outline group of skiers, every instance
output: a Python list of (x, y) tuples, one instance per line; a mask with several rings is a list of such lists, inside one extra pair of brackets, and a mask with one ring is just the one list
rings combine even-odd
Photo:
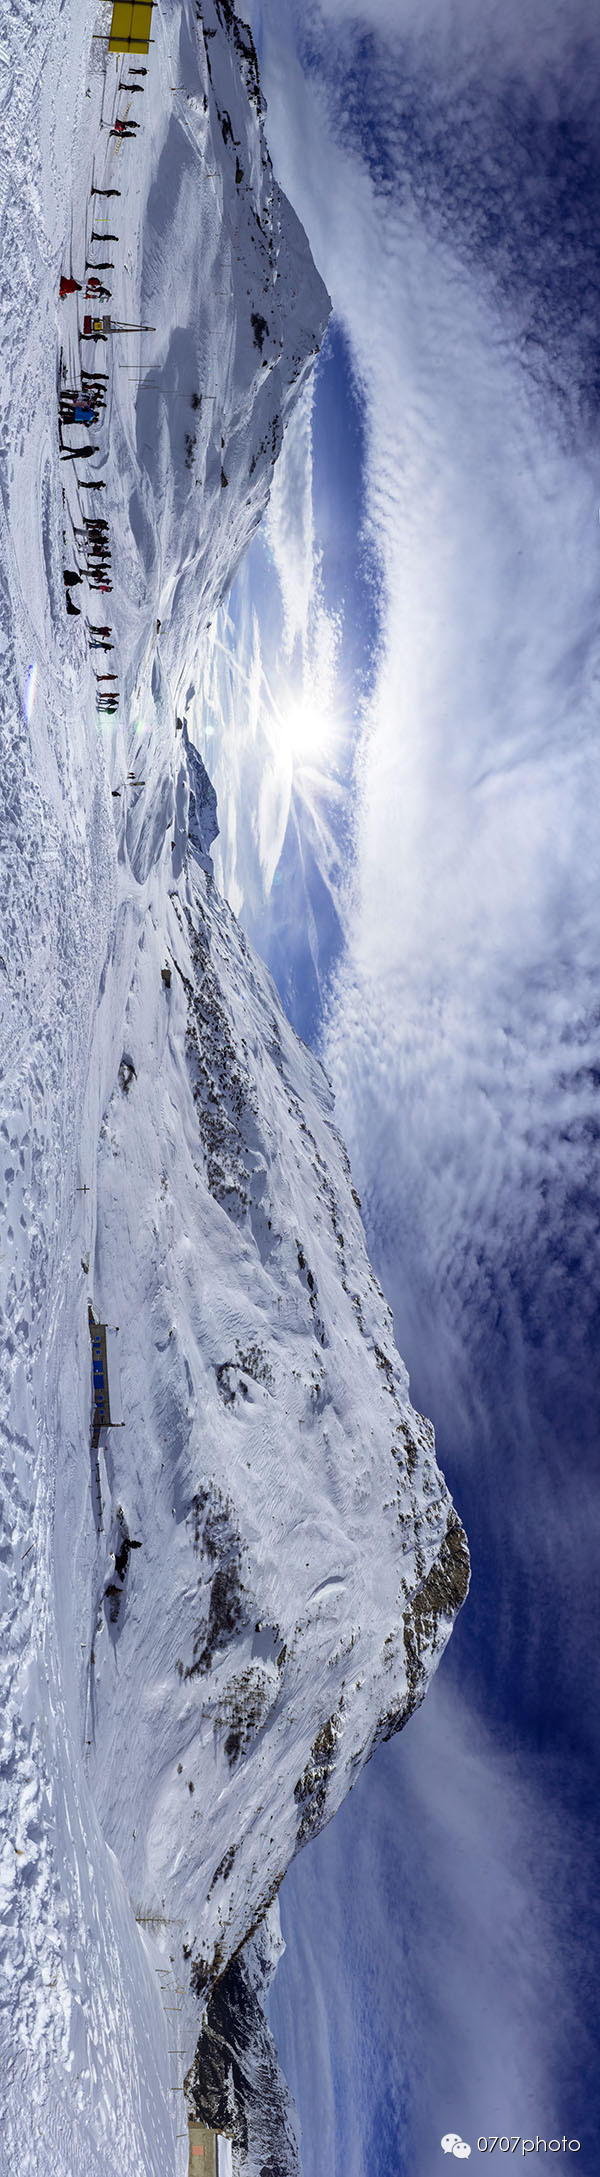
[[(141, 124), (130, 117), (128, 110), (124, 116), (117, 118), (112, 125), (102, 124), (109, 127), (109, 135), (119, 140), (134, 139)], [(119, 88), (131, 95), (143, 93), (144, 83), (132, 80), (126, 80), (122, 78)], [(130, 63), (132, 77), (136, 76), (146, 77), (147, 69), (143, 66), (136, 66)]]
[[(106, 408), (108, 373), (96, 369), (82, 367), (80, 388), (61, 383), (59, 394), (59, 433), (61, 458), (80, 465), (100, 450), (96, 443), (65, 445), (63, 429), (75, 425), (88, 427), (99, 424)], [(103, 515), (82, 513), (80, 525), (73, 525), (73, 534), (78, 547), (78, 561), (83, 564), (88, 588), (105, 593), (112, 591), (109, 521)], [(64, 570), (67, 615), (81, 617), (81, 606), (75, 603), (73, 591), (84, 579), (80, 566)], [(117, 687), (104, 690), (104, 674), (98, 672), (94, 661), (97, 708), (116, 710), (119, 698)], [(108, 626), (96, 627), (89, 619), (86, 623), (90, 650), (112, 650), (112, 629)], [(102, 287), (96, 276), (99, 265), (92, 271), (88, 261), (89, 276), (86, 286), (86, 298), (109, 299), (109, 291)], [(79, 494), (105, 491), (105, 479), (76, 474)], [(64, 275), (59, 286), (61, 297), (80, 291), (82, 283)], [(104, 190), (92, 183), (92, 196), (121, 195), (117, 189)], [(92, 228), (92, 241), (117, 240), (116, 235), (102, 236)], [(111, 673), (110, 682), (116, 684), (117, 675)]]
[(83, 514), (81, 526), (73, 529), (85, 562), (88, 587), (106, 592), (112, 591), (110, 538), (108, 521), (102, 516), (88, 516)]
[[(103, 593), (112, 592), (109, 523), (101, 514), (89, 515), (82, 513), (81, 524), (72, 528), (81, 564), (64, 570), (67, 615), (81, 617), (81, 608), (72, 595), (85, 578), (89, 589)], [(63, 428), (83, 425), (88, 431), (98, 424), (106, 407), (108, 373), (82, 367), (80, 388), (62, 384), (59, 393), (59, 434), (61, 459), (78, 464), (86, 461), (100, 450), (93, 441), (77, 446), (64, 444)], [(96, 653), (111, 654), (113, 647), (111, 626), (86, 620), (88, 643), (93, 654), (97, 711), (109, 714), (116, 712), (119, 703), (118, 678), (114, 670), (97, 670)], [(89, 259), (86, 254), (85, 300), (95, 307), (111, 300), (111, 291), (100, 276), (114, 269), (114, 259)], [(114, 186), (98, 186), (93, 180), (90, 193), (93, 203), (93, 222), (89, 241), (97, 247), (118, 244), (118, 236), (112, 230), (95, 230), (96, 199), (119, 199), (122, 191)], [(130, 63), (130, 79), (121, 78), (119, 89), (131, 95), (143, 93), (144, 84), (147, 68)], [(141, 124), (129, 117), (129, 105), (123, 118), (117, 118), (108, 130), (115, 139), (134, 138)], [(69, 273), (61, 276), (60, 299), (82, 292), (84, 284)], [(104, 479), (76, 474), (79, 493), (104, 491)], [(106, 339), (106, 325), (98, 319), (91, 337)], [(80, 346), (86, 334), (79, 331)]]

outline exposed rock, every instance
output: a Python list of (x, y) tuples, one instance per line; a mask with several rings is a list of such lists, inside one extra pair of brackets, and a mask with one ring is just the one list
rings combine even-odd
[[(278, 1956), (268, 1958), (269, 1935), (266, 1928), (259, 1930), (244, 1952), (230, 1964), (210, 1997), (191, 2075), (187, 2081), (189, 2112), (232, 2140), (234, 2177), (299, 2177), (300, 2165), (292, 2102), (261, 2001)], [(271, 1928), (279, 1930), (277, 1907), (268, 1915)]]

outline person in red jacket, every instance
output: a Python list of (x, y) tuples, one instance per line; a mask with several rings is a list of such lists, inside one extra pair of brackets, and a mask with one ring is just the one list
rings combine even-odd
[(62, 275), (60, 281), (59, 295), (61, 300), (70, 294), (81, 291), (81, 283), (77, 282), (73, 277)]

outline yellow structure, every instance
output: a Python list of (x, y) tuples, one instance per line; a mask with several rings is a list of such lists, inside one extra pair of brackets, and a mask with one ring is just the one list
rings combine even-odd
[(114, 0), (109, 41), (109, 52), (122, 52), (130, 54), (148, 54), (151, 33), (153, 0)]
[(217, 2135), (201, 2123), (189, 2122), (189, 2152), (188, 2177), (218, 2177), (217, 2150)]

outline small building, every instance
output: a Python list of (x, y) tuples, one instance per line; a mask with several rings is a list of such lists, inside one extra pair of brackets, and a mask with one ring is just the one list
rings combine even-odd
[(110, 1403), (107, 1352), (107, 1331), (110, 1327), (97, 1319), (92, 1306), (88, 1301), (88, 1321), (91, 1343), (94, 1404), (92, 1423), (92, 1445), (95, 1450), (99, 1447), (101, 1430), (108, 1428), (112, 1429), (126, 1426), (123, 1421), (115, 1422), (111, 1416)]
[(109, 53), (148, 54), (151, 32), (153, 0), (114, 0), (109, 38)]
[(216, 2134), (200, 2122), (189, 2122), (189, 2152), (188, 2177), (220, 2177), (218, 2153), (218, 2139)]
[(95, 316), (90, 313), (84, 313), (83, 332), (82, 336), (84, 340), (106, 339), (110, 334), (112, 329), (112, 321), (110, 315)]
[(93, 1434), (93, 1442), (97, 1446), (101, 1429), (113, 1426), (110, 1410), (106, 1340), (106, 1325), (97, 1320), (92, 1307), (88, 1303), (88, 1320), (92, 1350), (93, 1389), (94, 1393)]

